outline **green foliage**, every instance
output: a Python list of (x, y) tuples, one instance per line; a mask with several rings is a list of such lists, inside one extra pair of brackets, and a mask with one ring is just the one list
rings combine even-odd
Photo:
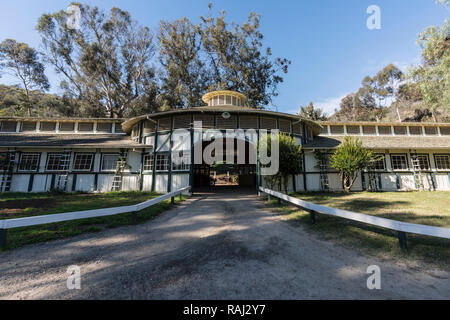
[(437, 121), (436, 114), (437, 110), (441, 107), (448, 110), (450, 109), (450, 20), (447, 20), (443, 26), (439, 27), (431, 26), (419, 35), (418, 43), (422, 49), (423, 64), (415, 68), (412, 68), (409, 75), (409, 79), (416, 83), (426, 105), (433, 112), (434, 120)]
[(300, 109), (300, 113), (299, 115), (304, 118), (310, 119), (316, 121), (326, 121), (328, 118), (327, 114), (324, 113), (322, 109), (314, 107), (314, 106), (313, 102), (310, 102), (308, 106), (301, 106)]
[[(211, 11), (207, 17), (200, 17), (200, 24), (194, 24), (187, 18), (171, 22), (161, 21), (158, 37), (159, 45), (159, 58), (162, 68), (161, 86), (162, 90), (161, 99), (164, 107), (180, 108), (197, 106), (202, 104), (201, 97), (204, 93), (214, 90), (232, 90), (240, 92), (247, 96), (249, 106), (255, 108), (266, 107), (277, 94), (277, 87), (283, 80), (279, 73), (287, 73), (290, 60), (279, 58), (273, 58), (270, 48), (263, 48), (263, 35), (260, 30), (260, 16), (251, 11), (246, 22), (241, 25), (226, 21), (226, 14), (224, 10), (216, 17), (212, 16)], [(209, 4), (210, 11), (213, 6)]]
[(42, 38), (42, 42), (47, 60), (64, 79), (61, 83), (61, 87), (69, 98), (77, 98), (82, 105), (90, 104), (95, 110), (94, 114), (112, 117), (122, 117), (128, 112), (132, 111), (136, 104), (145, 102), (150, 109), (156, 102), (146, 100), (154, 96), (148, 92), (154, 89), (155, 73), (150, 63), (154, 53), (153, 38), (149, 28), (139, 26), (131, 17), (128, 12), (114, 8), (107, 14), (101, 11), (98, 7), (76, 4), (81, 10), (81, 26), (79, 30), (71, 28), (66, 24), (68, 14), (62, 10), (52, 14), (43, 14), (38, 21), (37, 29)]
[(277, 183), (281, 189), (282, 184), (286, 193), (287, 193), (289, 177), (290, 176), (298, 174), (302, 172), (302, 167), (301, 165), (303, 157), (301, 149), (301, 145), (297, 145), (293, 137), (280, 132), (279, 135), (267, 134), (260, 138), (258, 142), (258, 149), (263, 148), (267, 148), (268, 154), (270, 157), (272, 153), (271, 147), (272, 143), (272, 139), (277, 139), (279, 146), (279, 168), (278, 173), (272, 176), (264, 176), (264, 179), (272, 189)]
[(44, 73), (45, 67), (40, 61), (37, 51), (26, 44), (18, 42), (12, 39), (7, 39), (0, 43), (0, 68), (18, 80), (24, 90), (18, 92), (14, 100), (7, 100), (7, 103), (11, 104), (15, 104), (27, 110), (29, 116), (32, 116), (32, 109), (33, 103), (30, 91), (34, 89), (48, 90), (50, 86), (47, 78)]
[(346, 192), (350, 192), (352, 186), (361, 170), (371, 165), (376, 159), (372, 151), (363, 147), (360, 139), (346, 136), (340, 146), (335, 151), (331, 158), (331, 166), (339, 171), (340, 177), (343, 184), (343, 187)]

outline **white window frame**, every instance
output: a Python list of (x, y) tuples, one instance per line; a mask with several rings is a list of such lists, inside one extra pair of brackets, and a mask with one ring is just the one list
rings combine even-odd
[[(401, 153), (402, 154), (391, 154), (390, 156), (391, 160), (391, 164), (392, 170), (397, 171), (407, 171), (409, 170), (409, 166), (408, 157), (406, 153), (405, 154)], [(394, 168), (394, 157), (404, 157), (406, 165), (406, 168), (400, 168), (402, 169)]]
[[(156, 153), (156, 158), (154, 162), (154, 164), (156, 167), (156, 172), (165, 172), (169, 171), (170, 165), (169, 160), (170, 162), (169, 153), (170, 152), (159, 152), (161, 153)], [(159, 158), (163, 156), (167, 157), (166, 158), (162, 159)], [(163, 169), (158, 168), (162, 165), (163, 167)]]
[[(450, 171), (450, 154), (434, 154), (434, 158), (436, 167), (437, 170), (442, 171)], [(446, 157), (449, 165), (448, 168), (439, 168), (438, 156), (439, 157)]]
[[(66, 171), (69, 170), (70, 166), (70, 154), (69, 157), (69, 162), (65, 165), (67, 166), (62, 167), (60, 162), (61, 160), (61, 157), (66, 155), (66, 153), (47, 153), (47, 157), (46, 162), (45, 171), (50, 172)], [(58, 161), (58, 168), (56, 169), (49, 169), (49, 164), (51, 157), (53, 157), (56, 156), (60, 157), (60, 159)]]
[(383, 163), (383, 167), (382, 169), (378, 168), (375, 168), (374, 166), (373, 170), (378, 172), (378, 171), (382, 172), (380, 171), (386, 171), (386, 155), (381, 153), (375, 153), (374, 156), (381, 156), (384, 158), (377, 161), (375, 162), (378, 163), (382, 162)]
[[(190, 171), (191, 155), (189, 150), (181, 150), (179, 151), (173, 151), (172, 154), (172, 171)], [(181, 163), (180, 164), (176, 164), (174, 160), (174, 157), (175, 153), (179, 153), (181, 152), (182, 153), (180, 157), (179, 158), (181, 159)]]
[[(153, 171), (154, 163), (154, 156), (151, 152), (151, 154), (148, 154), (144, 155), (143, 164), (143, 171)], [(149, 162), (152, 164), (147, 164), (147, 162)]]
[[(101, 159), (101, 171), (104, 172), (112, 172), (116, 171), (117, 167), (117, 164), (120, 159), (120, 154), (118, 153), (103, 153)], [(105, 157), (109, 157), (107, 156), (115, 156), (117, 157), (117, 161), (116, 159), (115, 162), (114, 168), (109, 169), (105, 169), (105, 165), (104, 167), (105, 161)], [(112, 160), (107, 160), (110, 161)]]
[[(40, 164), (40, 158), (41, 154), (39, 153), (21, 153), (20, 156), (18, 167), (18, 172), (38, 172)], [(36, 168), (34, 170), (32, 169), (21, 169), (21, 167), (24, 156), (36, 156), (37, 158)]]
[(411, 155), (411, 162), (414, 156), (417, 156), (418, 158), (425, 157), (427, 166), (426, 168), (421, 165), (422, 163), (420, 159), (419, 158), (419, 162), (421, 169), (422, 170), (427, 171), (431, 170), (431, 166), (430, 159), (428, 154), (418, 154), (414, 155), (415, 154)]
[[(92, 171), (95, 155), (94, 153), (75, 153), (73, 161), (73, 171), (80, 172), (87, 172)], [(77, 158), (80, 156), (89, 156), (91, 157), (89, 169), (78, 169), (76, 168), (77, 162)], [(88, 162), (84, 162), (85, 164)]]

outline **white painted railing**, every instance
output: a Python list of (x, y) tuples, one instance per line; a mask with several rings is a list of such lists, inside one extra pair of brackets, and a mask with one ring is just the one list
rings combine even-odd
[(406, 250), (406, 233), (411, 233), (441, 238), (450, 239), (450, 228), (437, 227), (410, 223), (393, 220), (349, 211), (316, 204), (309, 202), (278, 192), (262, 187), (258, 189), (264, 193), (286, 201), (309, 212), (313, 223), (315, 222), (315, 213), (321, 213), (335, 216), (376, 226), (385, 228), (397, 231), (401, 248)]
[(190, 190), (191, 187), (186, 187), (169, 193), (146, 201), (135, 205), (99, 209), (55, 214), (44, 215), (20, 218), (8, 219), (0, 220), (0, 248), (6, 246), (6, 231), (9, 229), (51, 223), (82, 219), (107, 216), (115, 215), (123, 213), (137, 212), (170, 198), (174, 203), (174, 197)]

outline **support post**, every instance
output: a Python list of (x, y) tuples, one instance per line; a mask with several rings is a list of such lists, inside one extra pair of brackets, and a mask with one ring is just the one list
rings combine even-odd
[(315, 224), (316, 220), (316, 212), (312, 210), (308, 210), (310, 215), (310, 220), (312, 224)]
[(133, 211), (135, 212), (132, 212), (132, 219), (133, 223), (137, 223), (137, 211)]
[(398, 231), (398, 237), (400, 248), (403, 250), (407, 250), (407, 242), (406, 233), (401, 231)]
[(0, 249), (6, 249), (7, 243), (7, 229), (0, 229)]
[(182, 193), (180, 193), (179, 195), (179, 199), (181, 202), (182, 198)]
[(277, 201), (278, 205), (281, 205), (281, 199), (279, 198), (277, 198)]
[(171, 198), (171, 204), (175, 204), (175, 198), (173, 195)]

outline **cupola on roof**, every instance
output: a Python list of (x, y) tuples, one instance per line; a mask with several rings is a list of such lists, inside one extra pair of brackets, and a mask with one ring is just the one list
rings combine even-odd
[(220, 91), (216, 91), (210, 92), (202, 96), (202, 100), (209, 106), (238, 106), (242, 107), (246, 106), (247, 100), (246, 96), (238, 92), (226, 90), (222, 90)]

